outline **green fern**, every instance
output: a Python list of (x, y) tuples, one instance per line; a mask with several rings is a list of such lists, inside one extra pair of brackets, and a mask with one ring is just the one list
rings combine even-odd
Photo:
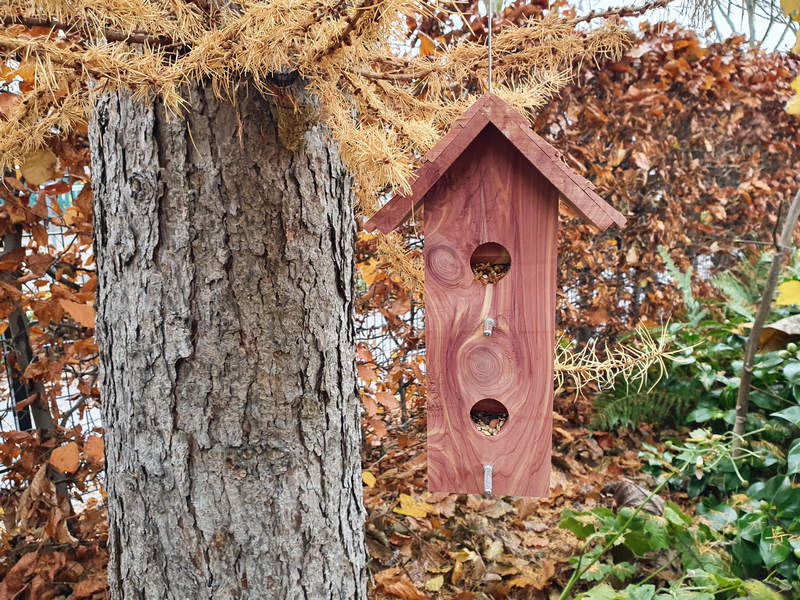
[(598, 395), (594, 401), (594, 412), (591, 422), (593, 428), (605, 430), (611, 430), (618, 426), (635, 426), (643, 422), (652, 423), (673, 422), (681, 422), (686, 415), (694, 408), (695, 403), (692, 394), (680, 393), (665, 389), (656, 388), (651, 391), (645, 391), (623, 394), (606, 393)]
[(659, 245), (658, 250), (659, 254), (664, 262), (667, 272), (674, 281), (676, 286), (683, 296), (684, 303), (687, 313), (687, 319), (691, 325), (697, 325), (708, 312), (701, 307), (700, 303), (693, 295), (691, 281), (693, 270), (691, 266), (683, 273), (675, 264), (668, 251), (663, 245)]
[(734, 269), (730, 269), (711, 278), (712, 285), (721, 292), (726, 301), (726, 308), (740, 315), (749, 321), (754, 319), (754, 311), (757, 298), (752, 287), (747, 285)]

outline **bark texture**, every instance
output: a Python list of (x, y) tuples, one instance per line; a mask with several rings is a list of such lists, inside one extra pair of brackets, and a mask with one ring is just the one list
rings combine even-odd
[(247, 86), (240, 87), (234, 103), (219, 102), (207, 88), (195, 88), (185, 117), (167, 116), (159, 105), (148, 106), (119, 94), (101, 101), (91, 127), (96, 243), (99, 278), (97, 336), (101, 348), (111, 556), (109, 574), (112, 599), (366, 598), (360, 470), (360, 434), (355, 391), (352, 301), (354, 228), (351, 183), (324, 128), (315, 125), (306, 131), (301, 148), (291, 152), (279, 139), (274, 105)]

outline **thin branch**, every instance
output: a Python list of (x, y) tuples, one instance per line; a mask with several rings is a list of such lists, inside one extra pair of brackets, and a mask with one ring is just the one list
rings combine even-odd
[(775, 244), (776, 250), (756, 317), (747, 340), (739, 388), (737, 396), (735, 424), (733, 430), (733, 457), (737, 458), (741, 454), (742, 441), (745, 433), (749, 407), (750, 385), (752, 380), (754, 359), (759, 343), (762, 330), (771, 309), (774, 293), (784, 260), (792, 240), (795, 227), (800, 216), (800, 190), (799, 188), (786, 214), (780, 237)]
[(7, 25), (21, 24), (29, 28), (38, 27), (45, 27), (55, 30), (62, 30), (66, 32), (78, 32), (90, 37), (94, 33), (101, 33), (108, 42), (123, 42), (139, 44), (146, 44), (150, 46), (181, 46), (184, 45), (165, 35), (155, 35), (145, 32), (133, 32), (129, 33), (103, 28), (90, 27), (86, 22), (77, 22), (69, 23), (50, 18), (14, 15), (0, 15), (0, 24)]
[(66, 411), (61, 414), (60, 426), (65, 427), (68, 422), (71, 415), (79, 409), (85, 404), (86, 400), (86, 396), (83, 396)]
[(573, 23), (576, 24), (583, 22), (587, 22), (598, 18), (621, 17), (628, 17), (639, 16), (648, 11), (660, 8), (664, 8), (673, 0), (652, 0), (639, 7), (627, 6), (614, 8), (603, 11), (592, 11), (585, 15), (574, 20)]

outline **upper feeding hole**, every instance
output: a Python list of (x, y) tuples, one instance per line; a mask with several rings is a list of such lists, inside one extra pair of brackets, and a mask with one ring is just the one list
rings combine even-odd
[(470, 417), (477, 430), (487, 436), (493, 436), (497, 435), (508, 420), (509, 413), (505, 406), (500, 402), (495, 399), (490, 398), (486, 398), (475, 403), (470, 411)]
[(500, 244), (493, 242), (489, 242), (480, 245), (474, 251), (470, 259), (470, 265), (477, 281), (484, 284), (493, 284), (502, 279), (510, 269), (511, 263), (511, 258), (509, 253), (505, 247)]

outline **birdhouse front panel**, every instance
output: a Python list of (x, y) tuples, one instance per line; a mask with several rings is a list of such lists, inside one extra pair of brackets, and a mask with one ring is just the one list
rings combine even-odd
[(424, 225), (429, 485), (430, 490), (460, 493), (484, 493), (488, 467), (492, 494), (502, 495), (548, 496), (551, 446), (558, 209), (558, 191), (491, 123), (479, 133), (425, 196)]
[(413, 214), (414, 207), (424, 201), (428, 435), (429, 487), (432, 491), (463, 492), (540, 496), (548, 494), (551, 447), (558, 199), (560, 194), (569, 210), (602, 231), (613, 225), (624, 226), (625, 217), (596, 194), (593, 184), (568, 168), (554, 148), (532, 130), (526, 118), (493, 93), (482, 95), (453, 123), (448, 133), (423, 157), (408, 194), (398, 193), (365, 223), (365, 229), (388, 233)]

